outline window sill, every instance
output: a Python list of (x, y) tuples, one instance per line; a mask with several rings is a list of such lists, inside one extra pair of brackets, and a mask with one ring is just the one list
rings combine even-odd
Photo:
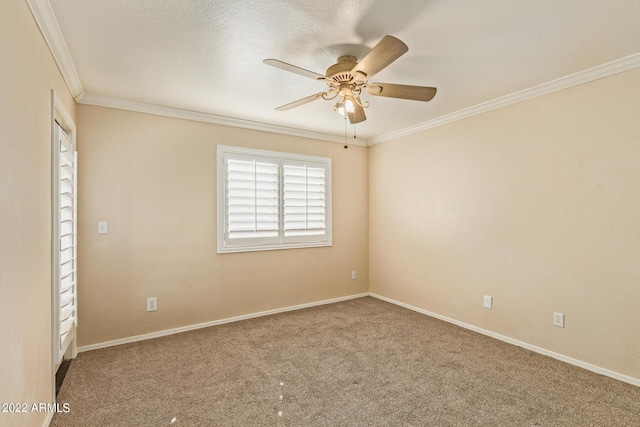
[(245, 246), (241, 245), (222, 247), (218, 247), (217, 253), (219, 254), (243, 252), (269, 251), (272, 250), (299, 249), (305, 248), (326, 247), (332, 247), (332, 241), (325, 241), (323, 242), (307, 242), (295, 243), (277, 244), (255, 245), (247, 245)]

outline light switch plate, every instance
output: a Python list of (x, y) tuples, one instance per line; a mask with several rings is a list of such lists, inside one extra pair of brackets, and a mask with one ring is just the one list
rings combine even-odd
[(99, 221), (98, 224), (98, 234), (106, 234), (107, 232), (107, 222), (105, 221)]

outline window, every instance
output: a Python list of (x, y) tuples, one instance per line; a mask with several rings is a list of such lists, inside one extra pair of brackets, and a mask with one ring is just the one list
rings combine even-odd
[(218, 178), (218, 253), (324, 246), (331, 246), (331, 159), (219, 145), (217, 152)]

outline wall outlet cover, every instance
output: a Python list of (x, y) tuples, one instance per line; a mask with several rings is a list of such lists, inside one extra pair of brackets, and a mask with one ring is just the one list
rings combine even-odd
[(490, 296), (485, 295), (484, 297), (483, 304), (484, 307), (487, 308), (491, 309), (492, 307), (492, 297)]
[(554, 312), (553, 317), (553, 325), (562, 328), (564, 328), (564, 314), (556, 312)]

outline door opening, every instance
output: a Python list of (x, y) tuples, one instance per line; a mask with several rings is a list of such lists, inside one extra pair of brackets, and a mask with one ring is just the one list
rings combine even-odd
[(77, 174), (77, 155), (75, 144), (75, 125), (61, 102), (52, 90), (52, 226), (52, 367), (52, 399), (55, 404), (55, 397), (69, 366), (66, 361), (77, 356), (76, 336), (77, 318)]

